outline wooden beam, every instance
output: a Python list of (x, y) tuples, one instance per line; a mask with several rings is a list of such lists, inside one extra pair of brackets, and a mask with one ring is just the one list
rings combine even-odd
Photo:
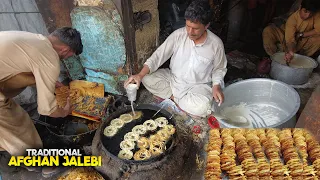
[(131, 0), (121, 0), (122, 12), (124, 30), (125, 38), (125, 42), (127, 59), (126, 63), (128, 72), (129, 72), (129, 75), (138, 73), (138, 65), (136, 60), (137, 58), (136, 52), (135, 35), (133, 12), (132, 4)]

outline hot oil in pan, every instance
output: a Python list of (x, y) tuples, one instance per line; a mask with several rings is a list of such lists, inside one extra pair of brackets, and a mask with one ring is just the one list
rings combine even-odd
[[(157, 111), (153, 110), (135, 110), (137, 111), (141, 111), (142, 113), (142, 117), (138, 119), (134, 120), (129, 123), (125, 124), (117, 133), (116, 135), (111, 138), (104, 136), (103, 139), (105, 147), (109, 152), (116, 156), (118, 156), (119, 151), (121, 150), (120, 145), (120, 144), (124, 139), (125, 134), (132, 131), (132, 128), (136, 126), (136, 125), (140, 125), (144, 123), (147, 120), (151, 119), (151, 118)], [(161, 129), (159, 127), (154, 131), (152, 132), (148, 131), (144, 136), (144, 137), (148, 137), (151, 135), (156, 133), (156, 132)], [(172, 137), (166, 144), (166, 148), (168, 149), (171, 145), (172, 141)], [(160, 113), (159, 113), (154, 117), (152, 119), (154, 120), (157, 118), (162, 116), (166, 117)], [(140, 149), (136, 146), (134, 150), (131, 151), (134, 153)], [(117, 119), (120, 115), (117, 117), (113, 117)], [(170, 122), (169, 120), (169, 124), (171, 124)], [(130, 110), (129, 112), (126, 113), (130, 113)]]

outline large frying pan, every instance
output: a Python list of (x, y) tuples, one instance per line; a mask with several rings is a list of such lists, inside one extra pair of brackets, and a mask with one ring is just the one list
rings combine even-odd
[[(81, 148), (82, 146), (89, 145), (91, 144), (96, 131), (96, 129), (73, 135), (71, 135), (63, 134), (63, 130), (65, 125), (70, 122), (75, 117), (71, 116), (68, 116), (64, 118), (54, 118), (46, 116), (45, 117), (45, 122), (52, 125), (57, 127), (58, 128), (54, 128), (46, 127), (47, 129), (51, 134), (57, 138), (57, 140), (61, 142), (61, 146), (65, 146), (77, 148)], [(79, 119), (83, 119), (84, 118), (80, 118), (76, 117)]]
[[(173, 119), (169, 119), (173, 116), (169, 112), (157, 106), (149, 104), (141, 104), (143, 105), (138, 105), (134, 107), (135, 111), (142, 111), (143, 115), (142, 118), (133, 121), (127, 124), (122, 128), (118, 132), (113, 138), (107, 137), (103, 134), (103, 130), (110, 124), (111, 120), (119, 117), (120, 115), (131, 112), (131, 107), (127, 107), (123, 109), (120, 109), (107, 118), (107, 120), (99, 127), (101, 128), (100, 135), (102, 143), (102, 148), (105, 152), (105, 153), (113, 158), (121, 159), (117, 157), (119, 151), (121, 150), (119, 146), (120, 142), (122, 141), (125, 134), (131, 131), (134, 126), (140, 124), (149, 119), (159, 110), (158, 114), (151, 119), (155, 119), (159, 117), (165, 117), (168, 119), (169, 123), (175, 126), (176, 125)], [(133, 163), (135, 164), (148, 163), (160, 160), (162, 158), (167, 154), (170, 153), (175, 146), (176, 142), (176, 134), (174, 134), (170, 141), (168, 141), (166, 145), (167, 149), (164, 153), (158, 156), (149, 159), (144, 161), (126, 160), (120, 159), (123, 161), (131, 164)]]

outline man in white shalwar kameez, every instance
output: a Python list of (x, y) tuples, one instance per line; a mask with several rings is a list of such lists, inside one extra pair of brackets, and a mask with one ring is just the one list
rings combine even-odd
[[(133, 82), (140, 85), (141, 80), (146, 89), (153, 94), (163, 99), (170, 98), (184, 111), (191, 115), (198, 117), (206, 117), (211, 108), (213, 97), (218, 104), (223, 102), (224, 97), (221, 89), (224, 85), (224, 77), (227, 71), (226, 67), (227, 63), (223, 44), (220, 38), (207, 29), (209, 27), (212, 16), (212, 12), (209, 5), (205, 2), (196, 0), (192, 2), (185, 12), (186, 26), (173, 32), (157, 50), (152, 55), (144, 64), (143, 69), (137, 74), (132, 76), (126, 81), (125, 86)], [(167, 61), (171, 56), (170, 69), (157, 69)]]

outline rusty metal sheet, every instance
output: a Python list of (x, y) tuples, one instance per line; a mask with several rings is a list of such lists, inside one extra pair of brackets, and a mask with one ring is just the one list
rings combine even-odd
[(71, 57), (67, 59), (66, 59), (63, 61), (64, 65), (66, 68), (70, 79), (75, 80), (80, 80), (85, 79), (85, 74), (84, 69), (81, 63), (79, 58), (77, 57)]
[(126, 54), (122, 23), (117, 22), (121, 19), (119, 13), (114, 12), (117, 11), (115, 6), (113, 5), (114, 11), (111, 10), (106, 10), (99, 7), (77, 7), (72, 11), (71, 16), (73, 27), (80, 31), (84, 47), (83, 52), (80, 56), (81, 62), (84, 68), (86, 68), (101, 72), (114, 74), (119, 73), (119, 69), (123, 69), (126, 59)]
[(97, 72), (87, 69), (85, 71), (87, 75), (86, 78), (87, 81), (96, 82), (104, 84), (105, 90), (107, 92), (119, 95), (123, 95), (124, 90), (123, 86), (123, 82), (129, 77), (126, 75), (113, 75), (100, 72)]
[(71, 11), (74, 7), (73, 0), (35, 0), (35, 1), (42, 16), (45, 22), (47, 28), (50, 34), (52, 32), (57, 28), (65, 26), (72, 26), (71, 22), (70, 13)]

